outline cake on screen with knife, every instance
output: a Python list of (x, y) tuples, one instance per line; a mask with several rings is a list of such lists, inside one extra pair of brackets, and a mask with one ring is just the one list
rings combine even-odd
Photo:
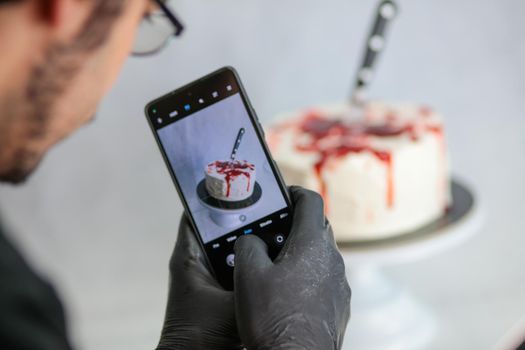
[(242, 161), (237, 160), (233, 161), (216, 161), (207, 165), (205, 171), (205, 185), (209, 195), (216, 199), (230, 202), (241, 201), (250, 198), (253, 193), (256, 180), (256, 172), (255, 165), (250, 163), (246, 160)]
[(444, 215), (451, 202), (449, 167), (442, 120), (439, 114), (430, 108), (413, 104), (397, 104), (373, 102), (366, 105), (363, 118), (356, 121), (344, 116), (344, 107), (318, 108), (281, 117), (282, 122), (274, 125), (267, 133), (268, 143), (283, 175), (288, 184), (297, 184), (321, 193), (325, 200), (326, 212), (338, 241), (360, 241), (386, 238), (415, 230)]

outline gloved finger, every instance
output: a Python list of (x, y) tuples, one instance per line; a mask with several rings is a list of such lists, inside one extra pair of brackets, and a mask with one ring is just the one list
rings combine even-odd
[(238, 238), (234, 246), (235, 256), (235, 268), (234, 270), (235, 276), (245, 276), (265, 269), (273, 264), (268, 254), (268, 248), (265, 242), (255, 235), (246, 235)]
[(205, 254), (197, 238), (189, 220), (185, 214), (183, 214), (180, 221), (178, 236), (174, 251), (170, 261), (170, 271), (179, 278), (183, 278), (188, 281), (189, 280), (196, 279), (204, 280), (208, 283), (214, 286), (219, 286), (208, 266)]
[(290, 243), (300, 248), (307, 247), (320, 242), (329, 242), (335, 244), (334, 237), (324, 213), (324, 203), (322, 197), (317, 193), (294, 185), (290, 190), (294, 204), (294, 210), (293, 221), (289, 239)]

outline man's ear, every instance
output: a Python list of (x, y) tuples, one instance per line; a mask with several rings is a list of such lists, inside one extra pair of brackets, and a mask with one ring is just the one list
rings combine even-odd
[[(73, 40), (83, 27), (93, 10), (95, 1), (91, 0), (31, 0), (34, 4), (37, 16), (45, 25), (50, 31), (55, 40), (62, 41), (68, 41)], [(102, 0), (105, 1), (112, 1), (110, 0)]]

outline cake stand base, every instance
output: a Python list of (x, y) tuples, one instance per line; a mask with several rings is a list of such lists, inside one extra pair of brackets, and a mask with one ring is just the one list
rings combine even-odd
[(256, 181), (254, 188), (253, 193), (249, 198), (239, 201), (229, 202), (216, 199), (209, 194), (206, 188), (205, 180), (202, 180), (197, 187), (196, 192), (201, 204), (208, 209), (210, 218), (214, 223), (220, 227), (232, 229), (244, 225), (247, 221), (249, 222), (257, 219), (251, 217), (251, 210), (259, 203), (262, 196), (262, 190), (260, 184)]
[(244, 224), (247, 220), (247, 216), (243, 214), (236, 213), (220, 212), (216, 210), (210, 210), (210, 217), (213, 222), (217, 225), (224, 228), (232, 228), (240, 226)]
[(344, 258), (352, 291), (352, 308), (351, 319), (347, 332), (343, 349), (374, 350), (397, 350), (426, 349), (431, 342), (438, 327), (432, 313), (406, 290), (387, 279), (381, 272), (381, 267), (412, 262), (435, 255), (458, 246), (465, 242), (478, 232), (483, 222), (483, 210), (469, 187), (462, 183), (453, 180), (452, 187), (453, 205), (443, 217), (416, 231), (387, 239), (365, 242), (337, 242)]
[(407, 291), (392, 283), (382, 274), (378, 268), (371, 266), (362, 266), (353, 269), (349, 276), (350, 284), (353, 288), (351, 319), (345, 341), (344, 349), (391, 350), (400, 350), (421, 349), (432, 340), (436, 329), (436, 323), (426, 308), (422, 305)]

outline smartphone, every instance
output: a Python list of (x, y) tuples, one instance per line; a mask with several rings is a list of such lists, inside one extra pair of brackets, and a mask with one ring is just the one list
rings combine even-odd
[(291, 226), (292, 214), (292, 204), (285, 184), (265, 142), (263, 130), (235, 70), (230, 67), (225, 67), (191, 83), (150, 102), (145, 109), (146, 116), (188, 216), (207, 257), (208, 263), (220, 284), (228, 290), (233, 290), (233, 270), (235, 263), (234, 244), (241, 235), (257, 235), (268, 245), (269, 255), (274, 260), (285, 243)]

